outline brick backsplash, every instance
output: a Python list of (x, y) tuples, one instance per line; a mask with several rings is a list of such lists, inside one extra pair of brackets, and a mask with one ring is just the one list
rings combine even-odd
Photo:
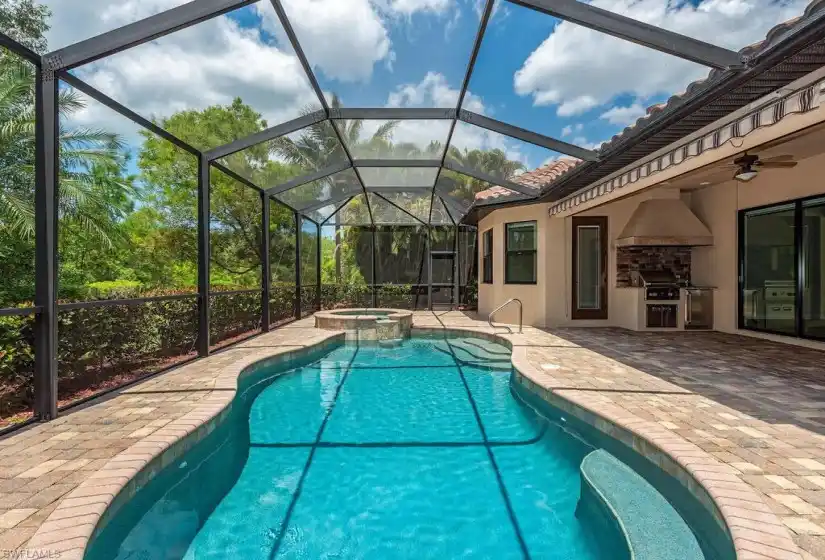
[(617, 287), (631, 286), (632, 271), (641, 270), (669, 270), (681, 279), (690, 280), (691, 258), (691, 248), (678, 246), (639, 246), (635, 247), (617, 247), (617, 274), (616, 283)]

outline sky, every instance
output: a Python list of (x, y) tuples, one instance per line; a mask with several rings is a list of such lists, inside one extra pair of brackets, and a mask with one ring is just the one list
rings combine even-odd
[[(645, 114), (645, 109), (683, 91), (690, 82), (707, 76), (709, 68), (577, 26), (502, 0), (497, 0), (474, 70), (464, 108), (593, 150)], [(455, 107), (479, 22), (484, 0), (283, 0), (283, 5), (326, 96), (338, 95), (346, 107)], [(262, 114), (270, 126), (297, 117), (306, 107), (320, 107), (271, 5), (265, 0), (75, 70), (75, 74), (147, 118), (161, 118), (181, 109), (201, 109), (239, 97)], [(594, 0), (593, 5), (735, 50), (763, 39), (772, 26), (802, 14), (807, 0), (714, 0), (671, 2), (660, 0)], [(180, 0), (44, 0), (53, 12), (48, 48), (56, 49), (184, 3)], [(453, 143), (460, 148), (499, 148), (530, 170), (552, 161), (560, 154), (463, 123), (456, 130)], [(87, 109), (72, 116), (68, 124), (117, 131), (134, 150), (140, 141), (135, 124), (89, 99)], [(447, 127), (437, 121), (407, 121), (398, 126), (393, 139), (424, 145), (433, 140), (445, 141)], [(365, 135), (381, 123), (365, 122)]]

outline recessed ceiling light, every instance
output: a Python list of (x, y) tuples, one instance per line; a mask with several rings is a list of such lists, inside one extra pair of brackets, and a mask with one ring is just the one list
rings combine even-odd
[(712, 184), (708, 181), (704, 181), (699, 183), (700, 186), (706, 186)]

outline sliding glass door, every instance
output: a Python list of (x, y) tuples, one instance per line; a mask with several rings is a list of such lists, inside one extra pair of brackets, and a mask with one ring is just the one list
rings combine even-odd
[(802, 203), (802, 225), (801, 256), (800, 271), (802, 279), (802, 331), (803, 336), (825, 340), (825, 197), (806, 201)]
[(819, 339), (825, 339), (825, 198), (821, 197), (742, 211), (739, 216), (740, 267), (739, 323), (741, 328), (779, 334)]

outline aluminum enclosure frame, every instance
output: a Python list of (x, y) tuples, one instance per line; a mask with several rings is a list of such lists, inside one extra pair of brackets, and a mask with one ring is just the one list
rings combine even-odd
[[(495, 1), (486, 0), (455, 108), (330, 108), (280, 0), (196, 0), (43, 55), (42, 56), (0, 32), (0, 45), (36, 66), (35, 100), (36, 116), (35, 148), (35, 300), (32, 308), (0, 310), (0, 315), (33, 314), (35, 358), (34, 373), (35, 396), (34, 411), (36, 419), (49, 420), (57, 416), (57, 323), (59, 308), (57, 301), (57, 211), (59, 183), (59, 128), (58, 85), (61, 80), (136, 124), (193, 155), (198, 159), (198, 200), (197, 205), (198, 293), (184, 296), (198, 299), (198, 353), (201, 357), (210, 355), (209, 325), (210, 313), (210, 177), (214, 169), (228, 175), (239, 183), (260, 193), (262, 238), (262, 329), (268, 331), (271, 282), (269, 255), (269, 221), (271, 200), (285, 207), (293, 214), (296, 230), (296, 280), (295, 318), (301, 317), (301, 225), (307, 221), (314, 223), (318, 233), (316, 258), (318, 299), (321, 285), (321, 228), (330, 221), (315, 222), (278, 198), (279, 194), (352, 168), (366, 202), (373, 233), (373, 264), (375, 260), (375, 229), (378, 225), (369, 204), (369, 192), (414, 218), (423, 228), (441, 227), (432, 224), (432, 208), (436, 198), (444, 205), (456, 231), (469, 210), (439, 185), (442, 170), (446, 169), (498, 185), (521, 195), (525, 201), (539, 198), (536, 190), (446, 161), (456, 126), (460, 121), (590, 162), (599, 161), (599, 154), (551, 137), (516, 127), (462, 108)], [(73, 69), (258, 2), (270, 1), (323, 109), (209, 150), (198, 149), (68, 72)], [(712, 68), (739, 70), (750, 64), (737, 53), (573, 0), (504, 0), (506, 1)], [(346, 157), (343, 164), (305, 174), (281, 185), (257, 185), (217, 161), (224, 157), (320, 123), (330, 123)], [(451, 121), (441, 159), (427, 161), (354, 159), (338, 125), (342, 119), (434, 119)], [(430, 219), (422, 221), (383, 196), (389, 192), (405, 192), (404, 188), (369, 187), (365, 183), (358, 167), (439, 167), (433, 185), (409, 187), (408, 192), (430, 192)], [(79, 302), (68, 306), (106, 306), (113, 302)], [(151, 298), (116, 301), (120, 304), (138, 304)], [(338, 207), (333, 216), (351, 200), (352, 195)], [(328, 206), (332, 201), (317, 201)]]
[[(352, 168), (366, 198), (367, 187), (359, 171), (358, 166), (343, 138), (336, 121), (343, 119), (443, 119), (452, 121), (436, 177), (436, 183), (444, 166), (457, 121), (464, 122), (587, 161), (598, 161), (598, 153), (463, 109), (464, 100), (493, 8), (492, 0), (486, 2), (455, 108), (334, 108), (330, 107), (280, 0), (269, 0), (306, 75), (322, 109), (205, 152), (207, 160), (211, 163), (222, 157), (322, 122), (331, 123), (350, 165), (336, 170)], [(650, 48), (713, 68), (730, 70), (744, 67), (746, 62), (736, 52), (573, 0), (505, 0), (512, 3)], [(67, 76), (69, 70), (225, 14), (263, 0), (195, 0), (182, 5), (46, 54), (41, 59), (45, 67)], [(271, 197), (330, 175), (317, 171), (284, 184), (266, 188)], [(506, 184), (497, 179), (493, 183), (528, 197), (536, 198), (536, 193), (514, 182)], [(150, 122), (132, 113), (132, 120), (161, 135), (160, 131), (149, 127)], [(487, 182), (489, 175), (468, 173), (466, 169), (462, 173)], [(110, 99), (106, 104), (123, 114), (124, 107), (114, 108)], [(404, 167), (424, 166), (408, 160)], [(367, 201), (367, 208), (372, 221), (372, 209)], [(436, 195), (433, 184), (431, 207)], [(81, 82), (78, 86), (92, 88)], [(89, 95), (90, 89), (81, 89)]]

